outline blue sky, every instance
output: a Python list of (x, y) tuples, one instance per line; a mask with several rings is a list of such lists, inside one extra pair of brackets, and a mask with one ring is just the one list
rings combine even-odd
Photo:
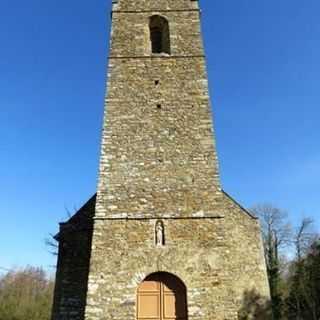
[[(0, 5), (1, 18), (0, 23), (0, 155), (0, 267), (10, 267), (28, 264), (49, 266), (56, 262), (47, 252), (43, 239), (58, 230), (58, 222), (65, 220), (68, 211), (73, 212), (95, 192), (101, 131), (109, 32), (110, 0), (98, 1), (79, 1), (1, 0)], [(319, 229), (320, 169), (319, 127), (320, 113), (320, 44), (319, 1), (277, 0), (262, 1), (242, 0), (201, 0), (203, 27), (213, 108), (222, 182), (225, 189), (246, 207), (263, 202), (269, 202), (288, 211), (294, 224), (303, 216), (315, 217)]]

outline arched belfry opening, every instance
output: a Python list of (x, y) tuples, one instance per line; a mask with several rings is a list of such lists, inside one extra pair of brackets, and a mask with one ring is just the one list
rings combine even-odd
[(148, 276), (139, 286), (137, 292), (137, 304), (136, 308), (137, 314), (137, 320), (144, 320), (148, 319), (159, 320), (187, 320), (187, 292), (186, 287), (182, 281), (177, 277), (169, 273), (163, 272), (155, 273)]
[(152, 53), (158, 54), (161, 53), (171, 54), (170, 45), (170, 37), (169, 24), (167, 19), (163, 17), (158, 15), (153, 15), (155, 16), (150, 17), (149, 25), (150, 31), (150, 35), (151, 47)]

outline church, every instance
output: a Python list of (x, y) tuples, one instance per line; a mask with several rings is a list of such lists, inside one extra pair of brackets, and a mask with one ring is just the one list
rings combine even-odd
[[(260, 230), (259, 221), (221, 189), (213, 123), (200, 22), (201, 15), (198, 0), (112, 0), (112, 25), (108, 63), (107, 84), (97, 193), (67, 222), (60, 224), (60, 230), (56, 237), (59, 242), (59, 248), (52, 320), (241, 320), (247, 309), (256, 308), (270, 297)], [(249, 295), (253, 296), (252, 302), (248, 303)]]

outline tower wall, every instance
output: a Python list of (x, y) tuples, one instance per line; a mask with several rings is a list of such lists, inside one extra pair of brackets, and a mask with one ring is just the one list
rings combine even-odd
[[(165, 2), (157, 1), (157, 8), (162, 7), (162, 11), (149, 11), (153, 3), (146, 1), (143, 11), (137, 8), (133, 11), (122, 11), (130, 8), (131, 1), (122, 1), (114, 7), (108, 77), (108, 89), (100, 166), (100, 179), (97, 197), (96, 217), (131, 217), (135, 216), (152, 217), (166, 215), (184, 216), (196, 214), (200, 211), (211, 213), (215, 197), (220, 188), (211, 114), (204, 54), (201, 37), (199, 10), (190, 8), (196, 6), (194, 1), (182, 1), (176, 4), (180, 9), (166, 9)], [(170, 32), (171, 54), (152, 54), (149, 30), (149, 18), (157, 14), (168, 20)], [(169, 5), (175, 3), (168, 0)]]

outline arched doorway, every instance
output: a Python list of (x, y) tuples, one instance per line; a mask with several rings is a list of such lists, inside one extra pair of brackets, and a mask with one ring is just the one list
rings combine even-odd
[(139, 286), (137, 292), (137, 320), (187, 320), (187, 305), (186, 288), (184, 284), (180, 279), (173, 275), (168, 273), (161, 272), (149, 275)]

